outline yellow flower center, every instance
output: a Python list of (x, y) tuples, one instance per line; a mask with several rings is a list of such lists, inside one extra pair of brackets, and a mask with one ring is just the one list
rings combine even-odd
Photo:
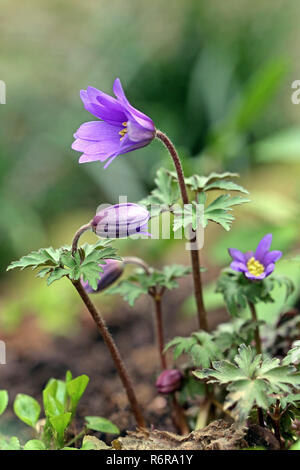
[(123, 122), (122, 125), (124, 126), (124, 130), (123, 128), (119, 133), (119, 135), (121, 135), (120, 141), (121, 140), (122, 140), (127, 132), (128, 128), (127, 130), (127, 122)]
[(258, 276), (264, 273), (265, 269), (263, 265), (257, 260), (253, 257), (252, 257), (248, 260), (247, 264), (248, 272), (254, 275), (254, 276)]

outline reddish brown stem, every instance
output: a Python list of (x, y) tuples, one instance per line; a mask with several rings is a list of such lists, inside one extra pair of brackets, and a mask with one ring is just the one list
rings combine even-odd
[(79, 281), (71, 281), (76, 289), (91, 315), (94, 320), (105, 343), (109, 350), (119, 375), (127, 394), (129, 402), (139, 428), (146, 428), (146, 424), (139, 404), (138, 403), (130, 377), (116, 345), (106, 326), (105, 322), (95, 306), (92, 302)]
[(173, 419), (174, 423), (179, 430), (182, 435), (190, 434), (188, 433), (190, 432), (186, 419), (186, 417), (182, 408), (178, 402), (176, 395), (176, 393), (174, 393), (172, 399), (173, 411), (174, 411), (173, 415)]
[(256, 324), (255, 333), (254, 331), (255, 338), (255, 342), (257, 354), (261, 354), (262, 350), (261, 341), (259, 330), (257, 315), (255, 306), (252, 302), (248, 302), (252, 317), (253, 322), (257, 323)]
[(152, 296), (154, 302), (155, 314), (155, 320), (156, 338), (162, 370), (167, 369), (167, 363), (166, 358), (164, 352), (164, 343), (163, 322), (161, 304), (161, 296), (158, 294)]
[[(202, 286), (201, 274), (200, 269), (200, 258), (198, 249), (190, 250), (191, 256), (192, 271), (193, 277), (195, 298), (197, 307), (198, 321), (200, 329), (208, 330), (207, 317), (203, 299)], [(176, 150), (173, 144), (169, 138), (163, 133), (157, 129), (156, 133), (156, 137), (162, 141), (165, 146), (168, 150), (173, 160), (178, 178), (178, 181), (181, 193), (182, 200), (184, 205), (189, 204), (189, 200), (182, 167), (180, 159)], [(196, 237), (196, 233), (194, 233), (191, 228), (191, 239)]]
[(89, 223), (82, 226), (78, 229), (74, 236), (72, 243), (72, 254), (74, 254), (76, 252), (78, 244), (79, 239), (83, 233), (91, 229), (91, 222), (89, 222)]

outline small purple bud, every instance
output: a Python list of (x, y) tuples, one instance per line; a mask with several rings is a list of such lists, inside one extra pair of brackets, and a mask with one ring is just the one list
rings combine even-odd
[(81, 279), (81, 283), (87, 293), (91, 294), (92, 293), (97, 293), (102, 291), (108, 287), (112, 284), (121, 276), (123, 272), (124, 266), (123, 262), (117, 260), (111, 259), (107, 259), (104, 265), (98, 265), (103, 268), (103, 272), (99, 272), (99, 276), (98, 285), (96, 290), (93, 289), (88, 282)]
[(183, 375), (179, 370), (175, 369), (167, 369), (162, 372), (159, 376), (156, 382), (156, 386), (159, 393), (164, 394), (168, 394), (176, 391), (180, 389), (183, 377)]
[(150, 235), (147, 231), (150, 214), (145, 208), (137, 204), (131, 203), (123, 203), (121, 204), (113, 205), (99, 211), (93, 219), (91, 224), (94, 231), (100, 238), (124, 238), (136, 234), (143, 234)]

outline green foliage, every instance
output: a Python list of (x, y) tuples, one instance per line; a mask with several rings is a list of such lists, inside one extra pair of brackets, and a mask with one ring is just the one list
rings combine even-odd
[(257, 325), (251, 320), (246, 320), (242, 318), (235, 318), (230, 321), (219, 325), (213, 334), (215, 339), (215, 341), (219, 348), (223, 353), (224, 357), (231, 360), (236, 355), (238, 351), (238, 347), (243, 343), (247, 344), (251, 344), (254, 337), (254, 332)]
[(255, 303), (262, 302), (266, 303), (275, 302), (271, 294), (275, 284), (286, 287), (286, 300), (295, 288), (291, 280), (287, 277), (274, 275), (268, 277), (258, 282), (253, 282), (240, 273), (227, 269), (223, 271), (217, 283), (216, 292), (222, 294), (228, 311), (233, 316), (238, 316), (240, 311), (245, 308), (249, 302)]
[(194, 175), (185, 179), (186, 185), (193, 195), (190, 199), (190, 204), (182, 208), (177, 206), (173, 207), (178, 200), (179, 196), (178, 185), (178, 178), (176, 172), (170, 171), (160, 167), (155, 180), (156, 187), (148, 197), (139, 203), (149, 206), (157, 206), (157, 211), (151, 214), (154, 216), (164, 211), (169, 210), (174, 213), (174, 222), (173, 229), (174, 231), (191, 225), (194, 231), (201, 225), (205, 228), (210, 220), (219, 224), (227, 231), (230, 230), (234, 218), (231, 212), (234, 206), (249, 202), (249, 199), (241, 196), (230, 197), (229, 193), (218, 197), (203, 209), (207, 198), (206, 193), (214, 190), (231, 192), (232, 191), (248, 194), (247, 190), (234, 182), (227, 179), (229, 178), (238, 177), (238, 174), (228, 172), (219, 174), (217, 173), (212, 173), (208, 176)]
[(292, 349), (289, 350), (285, 358), (284, 357), (283, 363), (284, 365), (288, 365), (292, 364), (294, 365), (298, 365), (300, 361), (300, 340), (294, 341)]
[[(188, 188), (192, 191), (198, 193), (205, 192), (213, 190), (237, 191), (248, 195), (248, 191), (246, 189), (232, 181), (228, 180), (228, 178), (238, 178), (240, 174), (231, 172), (217, 173), (214, 172), (207, 176), (201, 176), (196, 174), (189, 177), (185, 178), (185, 183)], [(172, 176), (174, 181), (178, 182), (178, 178), (176, 172), (173, 171), (168, 173)]]
[(41, 410), (39, 403), (35, 399), (28, 395), (24, 394), (18, 394), (14, 402), (14, 411), (18, 418), (29, 426), (34, 428), (39, 418)]
[(3, 414), (7, 407), (9, 398), (8, 397), (8, 392), (5, 390), (0, 390), (0, 415)]
[(214, 336), (204, 331), (192, 333), (191, 337), (176, 337), (168, 343), (165, 348), (165, 351), (174, 346), (173, 355), (174, 360), (177, 360), (179, 356), (185, 353), (191, 356), (193, 363), (195, 367), (209, 367), (212, 361), (221, 357), (222, 353), (215, 341)]
[(112, 434), (119, 434), (120, 432), (119, 428), (115, 425), (109, 420), (101, 417), (92, 416), (89, 416), (85, 417), (86, 422), (86, 426), (88, 429), (100, 432)]
[[(181, 227), (185, 227), (191, 224), (194, 231), (200, 225), (206, 227), (209, 221), (215, 222), (223, 227), (228, 232), (234, 219), (231, 213), (233, 207), (250, 201), (249, 199), (241, 196), (236, 196), (232, 197), (228, 194), (220, 195), (206, 206), (207, 197), (207, 193), (214, 190), (224, 190), (228, 192), (233, 191), (248, 194), (247, 190), (241, 186), (227, 179), (227, 178), (240, 176), (237, 173), (221, 173), (223, 174), (212, 173), (207, 177), (195, 175), (185, 179), (186, 184), (189, 189), (195, 193), (194, 199), (190, 205), (182, 209), (176, 209), (174, 213), (174, 231)], [(177, 181), (177, 177), (175, 173), (171, 172), (172, 177)]]
[[(22, 446), (17, 438), (13, 437), (8, 440), (4, 438), (0, 438), (0, 450), (35, 450), (58, 449), (74, 449), (66, 444), (68, 429), (75, 417), (78, 404), (88, 384), (89, 379), (86, 375), (82, 375), (73, 379), (71, 372), (68, 370), (65, 381), (51, 378), (43, 391), (43, 404), (45, 417), (45, 421), (42, 426), (37, 426), (41, 411), (41, 407), (35, 399), (28, 395), (22, 394), (18, 394), (14, 402), (14, 410), (19, 419), (34, 429), (36, 435), (34, 439), (28, 441)], [(94, 416), (92, 417), (88, 416), (85, 422), (84, 431), (81, 435), (88, 429), (100, 431), (104, 433), (119, 434), (119, 429), (107, 419)], [(81, 448), (83, 450), (93, 449), (106, 444), (97, 441), (97, 446), (86, 439)], [(4, 411), (8, 401), (8, 397), (6, 391), (0, 391), (0, 407)], [(92, 438), (89, 440), (93, 441), (93, 436), (85, 436)]]
[(168, 171), (164, 168), (160, 168), (156, 174), (155, 181), (156, 187), (147, 198), (144, 199), (139, 203), (146, 206), (151, 206), (152, 212), (152, 216), (158, 215), (162, 212), (171, 208), (178, 200), (180, 196), (179, 186), (174, 182), (172, 177)]
[(46, 447), (43, 441), (37, 439), (33, 439), (28, 441), (26, 441), (28, 442), (24, 445), (23, 450), (37, 450), (41, 451), (42, 450), (46, 450)]
[[(227, 231), (229, 231), (234, 220), (234, 217), (231, 213), (232, 209), (234, 206), (249, 202), (250, 200), (246, 198), (240, 196), (236, 196), (232, 197), (227, 194), (219, 196), (204, 209), (204, 226), (205, 228), (210, 220), (220, 225)], [(205, 204), (206, 200), (206, 195), (203, 199), (203, 203), (200, 199), (199, 202)]]
[(95, 245), (86, 244), (79, 248), (73, 255), (71, 251), (71, 247), (63, 247), (55, 250), (54, 248), (41, 249), (24, 256), (19, 261), (14, 261), (8, 266), (7, 271), (18, 268), (22, 270), (31, 266), (33, 270), (39, 268), (38, 277), (47, 278), (47, 285), (66, 276), (72, 280), (78, 280), (82, 277), (84, 281), (88, 281), (92, 288), (96, 289), (99, 278), (99, 273), (103, 272), (103, 268), (98, 264), (104, 264), (106, 259), (120, 259), (116, 254), (116, 250), (110, 246), (111, 240), (99, 240)]
[(253, 407), (257, 406), (267, 410), (279, 397), (289, 395), (300, 383), (300, 375), (293, 366), (280, 364), (280, 360), (275, 358), (271, 359), (262, 357), (262, 355), (256, 355), (251, 347), (242, 344), (239, 349), (237, 354), (232, 362), (226, 360), (213, 362), (212, 368), (194, 372), (195, 376), (200, 379), (206, 379), (210, 383), (217, 383), (220, 385), (225, 385), (229, 393), (226, 398), (225, 408), (235, 407), (233, 412), (239, 421), (245, 421), (249, 415)]
[(109, 288), (105, 293), (107, 295), (120, 294), (129, 305), (133, 306), (138, 297), (143, 294), (147, 294), (152, 289), (157, 289), (161, 291), (168, 288), (170, 290), (178, 287), (177, 279), (189, 275), (191, 271), (190, 267), (175, 264), (175, 265), (166, 266), (161, 270), (152, 270), (149, 274), (144, 271), (139, 270), (134, 274), (128, 277), (128, 279), (122, 281), (118, 284)]

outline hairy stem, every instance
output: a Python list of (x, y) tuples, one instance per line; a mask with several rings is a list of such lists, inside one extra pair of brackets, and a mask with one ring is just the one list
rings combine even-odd
[(82, 226), (78, 229), (74, 236), (72, 243), (72, 254), (74, 254), (76, 252), (78, 244), (79, 239), (83, 233), (91, 229), (91, 222), (89, 222), (89, 223)]
[(110, 334), (102, 317), (95, 306), (92, 302), (82, 286), (79, 280), (76, 281), (72, 280), (73, 284), (91, 315), (96, 324), (101, 335), (105, 343), (109, 350), (119, 375), (127, 394), (129, 402), (136, 420), (136, 422), (139, 428), (146, 428), (146, 423), (136, 397), (133, 386), (125, 365), (122, 359), (119, 351), (111, 335)]
[(155, 322), (156, 338), (162, 370), (167, 369), (167, 363), (166, 358), (164, 352), (164, 343), (163, 322), (161, 304), (161, 296), (158, 294), (152, 296), (154, 304), (155, 314)]
[(182, 435), (190, 434), (189, 433), (190, 431), (187, 422), (185, 414), (177, 399), (176, 394), (177, 393), (173, 393), (172, 401), (173, 411), (173, 420), (175, 425), (179, 430)]
[(124, 264), (134, 264), (143, 268), (147, 275), (151, 274), (150, 269), (147, 263), (143, 260), (140, 258), (131, 256), (129, 257), (124, 257), (123, 260)]
[(256, 324), (255, 332), (254, 333), (255, 337), (255, 341), (257, 354), (261, 354), (262, 350), (260, 334), (259, 329), (259, 327), (257, 323), (258, 321), (257, 316), (255, 305), (251, 302), (250, 301), (248, 302), (252, 317), (253, 322), (255, 322)]
[[(208, 330), (207, 317), (206, 313), (203, 299), (202, 286), (201, 274), (200, 269), (200, 261), (199, 250), (195, 249), (196, 250), (191, 250), (191, 260), (193, 277), (194, 285), (194, 290), (197, 308), (198, 319), (199, 327), (204, 330)], [(180, 159), (176, 150), (173, 144), (170, 140), (165, 134), (158, 130), (156, 132), (156, 137), (162, 141), (165, 146), (168, 150), (171, 156), (174, 163), (178, 178), (179, 185), (181, 193), (182, 200), (184, 205), (189, 204), (189, 200), (186, 185), (184, 179), (184, 175)], [(196, 238), (196, 233), (190, 229), (191, 238)]]

